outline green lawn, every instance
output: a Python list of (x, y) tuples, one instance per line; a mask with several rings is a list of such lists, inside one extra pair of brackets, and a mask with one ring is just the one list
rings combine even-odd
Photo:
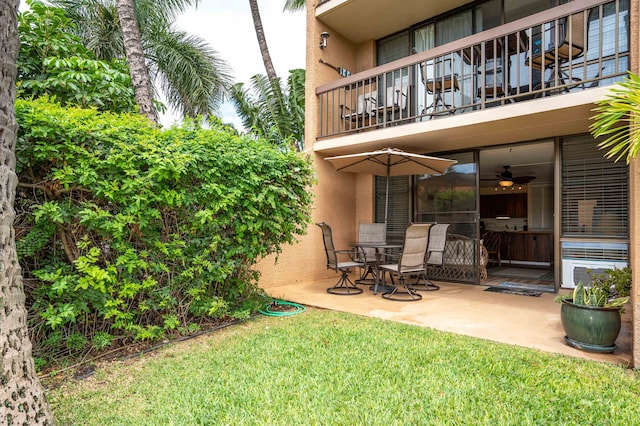
[(302, 314), (289, 317), (262, 317), (175, 345), (130, 361), (101, 365), (95, 375), (80, 382), (71, 381), (48, 393), (58, 425), (423, 425), (628, 424), (640, 424), (640, 373), (617, 366), (545, 353), (423, 328), (347, 314), (312, 309)]

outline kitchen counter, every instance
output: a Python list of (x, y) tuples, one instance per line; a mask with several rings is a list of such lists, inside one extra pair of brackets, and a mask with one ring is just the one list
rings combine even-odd
[(544, 263), (551, 265), (554, 259), (553, 252), (554, 245), (553, 242), (553, 231), (522, 231), (511, 230), (502, 232), (501, 251), (501, 259), (505, 260)]
[(520, 230), (507, 230), (501, 232), (512, 234), (553, 234), (553, 231), (534, 231), (526, 230), (528, 231)]

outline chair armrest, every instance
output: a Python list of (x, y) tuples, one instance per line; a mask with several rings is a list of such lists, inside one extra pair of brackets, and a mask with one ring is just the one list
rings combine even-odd
[(346, 118), (351, 115), (351, 108), (343, 104), (340, 104), (339, 107), (341, 118)]
[(355, 262), (359, 262), (361, 260), (358, 260), (360, 256), (364, 256), (364, 252), (363, 251), (360, 255), (358, 248), (355, 248), (351, 250), (337, 250), (335, 251), (336, 255), (344, 254), (348, 255), (351, 260)]
[(364, 99), (364, 112), (367, 114), (371, 115), (375, 115), (375, 113), (377, 109), (377, 99), (374, 97), (369, 96), (365, 96)]

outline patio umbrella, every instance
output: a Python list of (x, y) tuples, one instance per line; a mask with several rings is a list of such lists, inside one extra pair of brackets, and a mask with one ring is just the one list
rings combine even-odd
[(428, 174), (443, 174), (451, 166), (458, 162), (450, 159), (428, 156), (407, 152), (393, 148), (387, 148), (381, 150), (324, 158), (328, 161), (332, 163), (337, 171), (372, 174), (386, 177), (386, 182), (385, 215), (384, 220), (386, 224), (387, 219), (389, 190), (389, 177), (394, 176)]

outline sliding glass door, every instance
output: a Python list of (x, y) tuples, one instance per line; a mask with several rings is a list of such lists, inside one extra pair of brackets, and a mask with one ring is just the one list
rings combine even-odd
[(450, 223), (448, 241), (445, 250), (445, 263), (443, 268), (434, 268), (431, 275), (435, 278), (477, 283), (478, 279), (478, 183), (478, 160), (477, 151), (442, 155), (444, 157), (454, 159), (459, 162), (442, 175), (420, 175), (414, 177), (414, 222)]

